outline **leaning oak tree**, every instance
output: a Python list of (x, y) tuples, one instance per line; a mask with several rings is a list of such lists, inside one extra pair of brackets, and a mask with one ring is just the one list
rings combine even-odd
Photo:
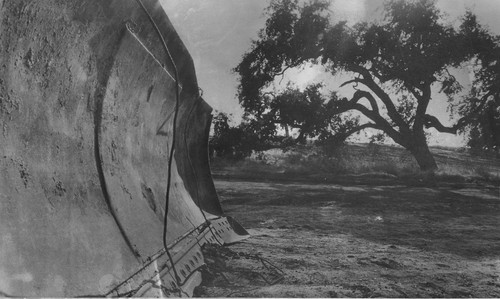
[[(456, 125), (447, 127), (427, 111), (430, 102), (435, 96), (432, 91), (436, 85), (449, 101), (459, 101), (458, 94), (463, 87), (452, 74), (454, 69), (464, 68), (473, 63), (479, 64), (481, 58), (473, 52), (479, 50), (470, 46), (470, 28), (465, 25), (455, 28), (443, 22), (442, 15), (433, 1), (390, 1), (385, 4), (383, 21), (376, 23), (363, 22), (350, 26), (344, 21), (332, 24), (329, 12), (329, 2), (320, 0), (301, 5), (298, 0), (273, 0), (267, 10), (266, 27), (260, 31), (249, 52), (245, 53), (240, 63), (235, 69), (241, 78), (238, 93), (240, 102), (247, 113), (257, 117), (265, 112), (267, 107), (262, 100), (262, 95), (266, 87), (288, 69), (300, 66), (307, 62), (323, 64), (333, 75), (339, 72), (353, 76), (341, 86), (350, 84), (356, 89), (351, 98), (334, 98), (330, 100), (337, 114), (357, 110), (369, 120), (351, 131), (352, 132), (367, 128), (380, 130), (412, 153), (422, 170), (433, 170), (438, 167), (427, 145), (425, 129), (432, 127), (442, 132), (455, 133), (467, 124), (468, 115), (457, 121)], [(475, 109), (481, 109), (480, 105), (474, 105)], [(496, 46), (498, 40), (491, 39)], [(466, 15), (462, 21), (468, 20)]]

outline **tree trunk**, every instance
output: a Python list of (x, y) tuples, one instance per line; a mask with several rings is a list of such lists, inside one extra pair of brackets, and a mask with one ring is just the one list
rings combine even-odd
[(306, 142), (306, 136), (302, 130), (299, 135), (296, 139), (296, 143), (301, 144), (305, 144)]
[(422, 171), (433, 171), (437, 169), (437, 165), (433, 156), (429, 149), (429, 148), (425, 139), (421, 140), (414, 141), (413, 146), (409, 150), (415, 158), (419, 166)]

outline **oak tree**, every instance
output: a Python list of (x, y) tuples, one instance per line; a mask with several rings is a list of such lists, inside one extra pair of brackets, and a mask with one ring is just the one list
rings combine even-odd
[[(348, 132), (369, 128), (380, 130), (412, 153), (422, 170), (433, 170), (438, 167), (427, 145), (425, 129), (431, 127), (445, 133), (454, 133), (470, 124), (472, 119), (485, 107), (485, 102), (499, 95), (491, 91), (493, 84), (490, 75), (498, 66), (488, 64), (497, 62), (494, 49), (498, 49), (498, 38), (493, 37), (476, 22), (473, 14), (469, 12), (463, 17), (459, 28), (446, 24), (441, 13), (433, 1), (428, 0), (410, 1), (392, 0), (384, 5), (384, 18), (378, 22), (360, 22), (351, 26), (345, 21), (333, 22), (330, 14), (328, 1), (318, 0), (302, 4), (297, 0), (273, 0), (267, 10), (266, 25), (236, 68), (240, 80), (238, 95), (240, 102), (247, 114), (259, 119), (270, 109), (269, 102), (264, 100), (265, 89), (288, 69), (301, 66), (305, 63), (317, 63), (333, 74), (341, 72), (352, 77), (340, 86), (351, 85), (356, 89), (349, 98), (332, 97), (328, 103), (336, 115), (350, 111), (359, 111), (368, 121), (353, 127)], [(444, 126), (439, 119), (428, 111), (429, 102), (436, 99), (435, 86), (461, 111), (461, 118), (452, 126)], [(466, 98), (459, 98), (459, 94), (464, 88), (452, 73), (454, 69), (470, 67), (471, 63), (475, 66), (474, 71), (477, 81), (483, 83)], [(479, 48), (477, 40), (490, 48)], [(490, 72), (485, 70), (485, 64), (489, 65)]]

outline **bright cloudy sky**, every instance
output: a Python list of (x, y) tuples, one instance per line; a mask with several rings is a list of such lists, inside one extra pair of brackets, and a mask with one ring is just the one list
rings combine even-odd
[[(165, 10), (192, 56), (195, 64), (199, 84), (203, 91), (204, 98), (214, 109), (234, 114), (234, 118), (238, 120), (242, 112), (236, 97), (237, 77), (231, 70), (238, 64), (244, 52), (249, 49), (251, 40), (256, 38), (258, 30), (263, 28), (265, 20), (263, 10), (269, 5), (269, 0), (160, 0)], [(471, 9), (478, 17), (481, 24), (487, 25), (494, 34), (500, 34), (500, 0), (437, 0), (438, 7), (447, 14), (449, 22), (456, 21), (467, 9)], [(335, 20), (347, 20), (352, 23), (363, 20), (371, 20), (380, 14), (380, 7), (384, 0), (333, 0), (331, 10), (333, 11)], [(293, 80), (298, 86), (304, 86), (310, 83), (322, 81), (329, 82), (328, 86), (334, 88), (342, 81), (334, 82), (318, 67), (305, 67), (304, 69), (290, 71), (284, 81)], [(433, 132), (429, 143), (434, 144), (453, 146), (460, 146), (464, 144), (463, 137)], [(442, 100), (434, 100), (427, 111), (439, 117), (446, 125), (451, 123), (447, 109), (447, 102)], [(350, 92), (344, 88), (343, 92)]]

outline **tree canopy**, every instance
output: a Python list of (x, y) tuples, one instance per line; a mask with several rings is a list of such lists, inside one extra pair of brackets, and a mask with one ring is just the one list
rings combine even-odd
[[(263, 106), (269, 108), (260, 113), (261, 127), (268, 127), (267, 131), (276, 131), (276, 125), (281, 126), (286, 132), (286, 137), (291, 138), (289, 131), (291, 129), (297, 129), (298, 135), (294, 141), (300, 143), (304, 143), (307, 138), (313, 138), (317, 137), (324, 139), (331, 137), (331, 133), (334, 128), (336, 131), (341, 130), (348, 124), (352, 125), (352, 122), (356, 122), (357, 118), (342, 119), (336, 112), (334, 105), (334, 101), (327, 101), (320, 91), (322, 84), (311, 84), (303, 90), (289, 85), (283, 92), (276, 94), (269, 92), (263, 95)], [(330, 97), (336, 97), (335, 92)]]
[(466, 46), (469, 50), (470, 58), (475, 61), (476, 68), (475, 75), (475, 79), (472, 83), (473, 87), (465, 98), (460, 101), (455, 106), (462, 117), (462, 126), (460, 130), (469, 132), (469, 145), (478, 148), (500, 148), (500, 52), (500, 48), (498, 44), (499, 38), (491, 35), (485, 28), (478, 24), (476, 16), (468, 12), (465, 16), (461, 28), (467, 37)]
[(250, 155), (253, 149), (259, 151), (268, 149), (272, 146), (270, 143), (272, 139), (270, 134), (262, 135), (265, 130), (257, 129), (259, 122), (255, 122), (251, 123), (247, 122), (243, 122), (235, 126), (231, 126), (232, 115), (228, 115), (222, 112), (216, 112), (212, 117), (213, 132), (210, 137), (209, 142), (209, 149), (211, 157), (215, 156), (236, 159), (241, 159)]
[[(484, 114), (487, 101), (495, 103), (490, 105), (498, 108), (499, 40), (479, 24), (471, 12), (465, 13), (458, 28), (446, 24), (441, 13), (432, 0), (407, 1), (393, 0), (385, 3), (383, 20), (376, 23), (361, 22), (351, 26), (345, 21), (333, 22), (330, 14), (328, 1), (318, 0), (302, 4), (297, 0), (273, 0), (267, 10), (266, 25), (235, 69), (240, 78), (238, 93), (240, 102), (247, 114), (259, 119), (269, 114), (272, 107), (286, 101), (298, 106), (301, 98), (292, 96), (296, 91), (286, 91), (280, 96), (275, 96), (275, 103), (264, 96), (264, 89), (287, 69), (300, 66), (307, 62), (320, 64), (333, 74), (342, 72), (352, 77), (340, 86), (352, 85), (355, 90), (350, 98), (338, 98), (335, 93), (326, 101), (322, 101), (324, 114), (331, 116), (350, 111), (357, 111), (366, 117), (366, 123), (352, 122), (352, 128), (344, 132), (355, 132), (368, 127), (380, 130), (412, 153), (423, 170), (431, 170), (437, 167), (428, 148), (424, 129), (432, 127), (442, 132), (455, 133), (478, 121), (478, 115)], [(452, 126), (444, 126), (436, 116), (427, 111), (430, 101), (434, 99), (433, 88), (439, 86), (439, 93), (446, 95), (453, 108), (459, 111), (461, 118)], [(452, 69), (471, 68), (475, 76), (473, 87), (466, 97), (458, 96), (464, 87), (455, 77)]]

